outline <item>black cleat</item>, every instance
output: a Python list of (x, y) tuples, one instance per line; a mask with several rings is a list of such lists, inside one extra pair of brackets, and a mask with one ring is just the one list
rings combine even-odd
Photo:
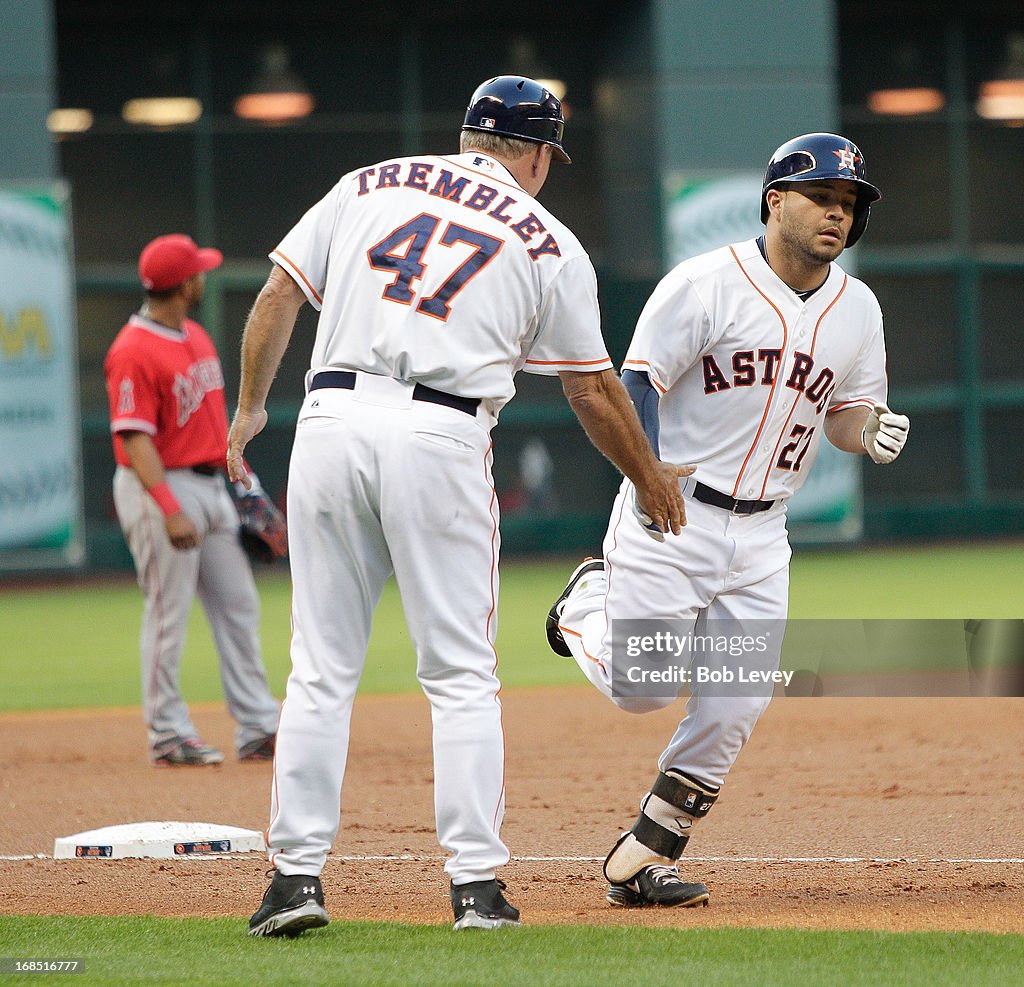
[(579, 580), (588, 572), (603, 571), (605, 567), (604, 559), (588, 558), (575, 569), (562, 593), (549, 610), (545, 627), (548, 643), (553, 652), (562, 657), (572, 657), (572, 653), (567, 644), (559, 627), (559, 622), (566, 599)]
[(273, 879), (264, 896), (260, 908), (250, 919), (248, 935), (253, 936), (281, 936), (294, 937), (309, 929), (327, 926), (329, 919), (325, 907), (320, 879), (314, 876), (300, 875), (287, 876), (275, 871)]
[(224, 760), (224, 755), (221, 751), (197, 738), (176, 739), (161, 745), (151, 751), (151, 763), (156, 767), (179, 766), (200, 766), (221, 764)]
[(681, 880), (675, 867), (651, 865), (642, 869), (630, 881), (611, 884), (605, 898), (611, 905), (619, 907), (692, 907), (709, 904), (709, 891), (703, 883), (686, 883)]
[(470, 928), (487, 929), (494, 929), (506, 926), (518, 926), (520, 914), (518, 910), (506, 901), (502, 893), (506, 886), (503, 882), (495, 879), (485, 881), (473, 882), (457, 886), (451, 884), (451, 900), (455, 918), (454, 929), (458, 930)]
[(269, 734), (248, 743), (238, 750), (238, 759), (242, 761), (255, 762), (272, 761), (275, 755), (276, 743), (276, 734)]

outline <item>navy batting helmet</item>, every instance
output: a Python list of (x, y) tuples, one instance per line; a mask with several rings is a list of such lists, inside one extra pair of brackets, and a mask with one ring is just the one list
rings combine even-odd
[(769, 213), (766, 196), (770, 189), (790, 182), (809, 182), (839, 179), (855, 182), (857, 189), (857, 200), (854, 210), (854, 218), (846, 245), (852, 248), (867, 227), (871, 203), (881, 198), (881, 192), (866, 180), (866, 167), (862, 152), (852, 141), (839, 135), (828, 133), (811, 133), (794, 138), (781, 145), (773, 154), (766, 169), (761, 196), (761, 222), (766, 224)]
[(558, 160), (568, 165), (572, 161), (562, 146), (564, 120), (559, 99), (539, 83), (526, 77), (509, 75), (496, 77), (480, 85), (471, 97), (462, 129), (486, 132), (551, 145)]

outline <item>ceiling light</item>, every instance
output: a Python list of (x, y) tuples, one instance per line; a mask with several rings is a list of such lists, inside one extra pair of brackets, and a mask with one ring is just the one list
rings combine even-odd
[(203, 110), (202, 103), (197, 99), (186, 97), (160, 97), (156, 98), (138, 98), (127, 101), (122, 107), (122, 117), (128, 123), (158, 127), (170, 127), (194, 123), (201, 117)]
[(983, 118), (996, 120), (1013, 121), (1024, 119), (1024, 33), (1014, 32), (1007, 37), (1007, 55), (996, 77), (987, 81), (981, 86), (976, 106), (977, 113)]
[(868, 95), (868, 106), (872, 112), (882, 115), (915, 115), (935, 112), (942, 109), (945, 104), (945, 96), (939, 89), (927, 87), (911, 87), (876, 90)]
[(92, 127), (94, 120), (92, 112), (84, 108), (56, 108), (48, 114), (46, 122), (48, 130), (56, 136), (84, 133)]
[(287, 47), (276, 44), (265, 48), (261, 54), (262, 70), (248, 90), (237, 98), (234, 105), (234, 113), (241, 118), (269, 124), (285, 123), (308, 116), (314, 109), (315, 101), (302, 81), (289, 67), (290, 56)]
[(990, 80), (982, 86), (976, 106), (978, 114), (986, 119), (1005, 120), (1013, 120), (1024, 119), (1024, 79), (1018, 80)]
[(535, 81), (548, 90), (561, 102), (565, 97), (567, 89), (567, 85), (563, 80), (555, 78), (537, 78)]
[(868, 94), (867, 103), (871, 112), (881, 115), (910, 116), (932, 113), (942, 109), (946, 102), (937, 71), (935, 54), (927, 37), (904, 40), (886, 49), (878, 75), (881, 86)]

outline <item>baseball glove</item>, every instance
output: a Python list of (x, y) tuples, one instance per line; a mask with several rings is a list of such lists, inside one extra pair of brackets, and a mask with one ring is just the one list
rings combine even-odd
[(285, 517), (264, 492), (249, 492), (235, 500), (240, 522), (239, 534), (242, 545), (251, 560), (264, 563), (271, 563), (287, 554), (287, 529)]

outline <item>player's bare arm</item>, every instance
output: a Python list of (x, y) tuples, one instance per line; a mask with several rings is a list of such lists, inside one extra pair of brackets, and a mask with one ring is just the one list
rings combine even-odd
[(866, 451), (861, 441), (861, 436), (870, 412), (869, 408), (859, 405), (830, 413), (825, 420), (825, 434), (831, 444), (842, 451), (854, 454), (862, 454)]
[(267, 420), (265, 404), (273, 380), (288, 345), (298, 313), (306, 298), (292, 278), (276, 265), (258, 296), (247, 321), (243, 336), (240, 387), (238, 404), (228, 436), (227, 468), (229, 477), (233, 482), (241, 482), (248, 489), (251, 483), (244, 461), (244, 451), (249, 441), (264, 428)]
[(870, 409), (859, 406), (832, 413), (826, 418), (825, 427), (827, 437), (832, 444), (844, 451), (857, 454), (867, 453), (874, 462), (883, 465), (893, 462), (900, 454), (909, 434), (910, 422), (907, 416), (893, 413), (885, 404), (877, 403)]
[(684, 504), (678, 480), (694, 473), (696, 466), (663, 463), (655, 457), (627, 391), (613, 369), (592, 373), (563, 371), (559, 374), (566, 397), (591, 441), (636, 486), (638, 506), (663, 530), (669, 530), (678, 535), (686, 521)]
[[(148, 492), (166, 483), (166, 477), (164, 467), (154, 443), (148, 434), (138, 431), (122, 431), (121, 436), (124, 449), (132, 467), (143, 486)], [(173, 547), (180, 550), (195, 548), (201, 543), (201, 536), (193, 523), (185, 513), (180, 510), (164, 517), (165, 529)]]

